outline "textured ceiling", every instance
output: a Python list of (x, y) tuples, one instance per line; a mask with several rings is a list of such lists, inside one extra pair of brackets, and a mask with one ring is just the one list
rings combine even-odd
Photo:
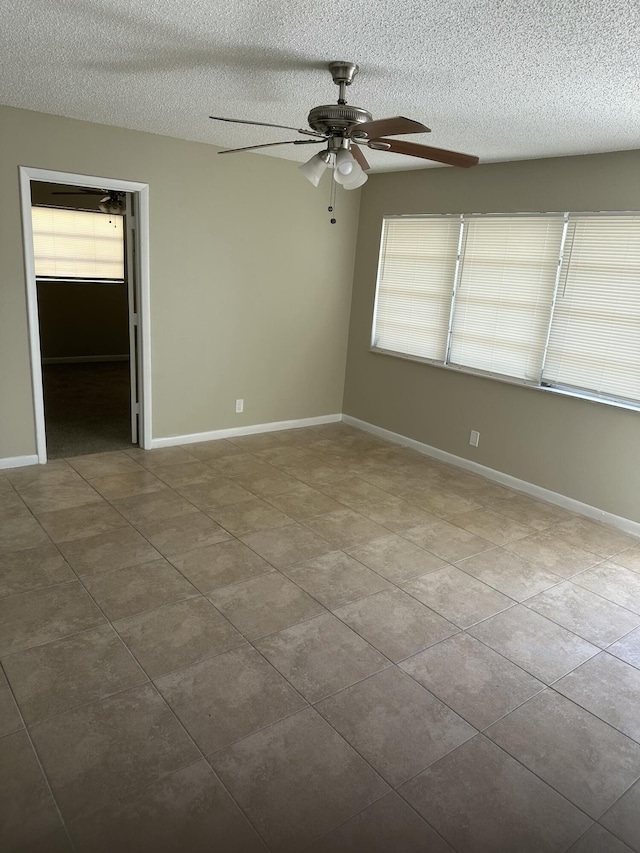
[[(294, 138), (285, 131), (213, 123), (209, 113), (303, 127), (310, 107), (335, 101), (338, 94), (325, 65), (331, 59), (356, 61), (362, 70), (348, 91), (348, 102), (367, 108), (377, 118), (402, 114), (430, 125), (433, 133), (405, 138), (478, 155), (484, 162), (640, 148), (640, 0), (343, 0), (293, 0), (235, 0), (225, 3), (213, 0), (0, 0), (0, 102), (8, 105), (230, 147)], [(425, 167), (426, 162), (390, 153), (370, 152), (374, 171)], [(262, 155), (307, 160), (313, 147), (284, 146)]]

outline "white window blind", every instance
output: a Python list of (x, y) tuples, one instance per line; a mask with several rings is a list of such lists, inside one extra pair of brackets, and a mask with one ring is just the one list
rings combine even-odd
[(384, 220), (377, 292), (377, 299), (372, 346), (389, 351), (443, 361), (445, 356), (453, 283), (457, 257), (460, 223), (460, 217), (393, 219)]
[(599, 394), (640, 401), (640, 215), (570, 216), (559, 287), (556, 301), (543, 377), (544, 382), (587, 390)]
[(485, 216), (465, 219), (464, 251), (455, 302), (449, 363), (538, 383), (540, 378), (564, 227), (563, 217), (521, 216), (515, 217)]
[(53, 278), (71, 278), (85, 280), (95, 279), (120, 281), (124, 280), (124, 259), (123, 216), (105, 214), (96, 212), (34, 206), (32, 212), (35, 264), (36, 277)]

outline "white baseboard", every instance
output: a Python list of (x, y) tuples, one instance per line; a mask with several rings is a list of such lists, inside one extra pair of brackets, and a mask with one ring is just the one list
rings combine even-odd
[(38, 464), (39, 460), (37, 454), (29, 455), (0, 458), (0, 469), (5, 469), (23, 467)]
[(634, 536), (640, 536), (640, 523), (608, 512), (555, 492), (469, 460), (455, 455), (348, 415), (343, 415), (342, 420), (347, 424), (397, 444), (409, 447), (420, 453), (466, 470), (539, 499), (613, 526)]
[(76, 363), (83, 363), (125, 361), (129, 360), (129, 354), (122, 354), (118, 355), (98, 355), (80, 356), (58, 357), (42, 357), (42, 364)]
[(193, 434), (171, 436), (151, 439), (151, 449), (222, 439), (246, 435), (300, 428), (339, 422), (343, 419), (341, 414), (332, 414), (323, 416), (294, 420), (251, 425), (240, 427), (216, 430)]

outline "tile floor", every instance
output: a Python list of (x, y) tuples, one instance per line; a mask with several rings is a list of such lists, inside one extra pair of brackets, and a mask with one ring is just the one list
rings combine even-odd
[(139, 449), (73, 458), (0, 473), (0, 848), (4, 851), (153, 851), (425, 853), (547, 853), (620, 853), (640, 850), (640, 544), (630, 536), (338, 424), (144, 452)]

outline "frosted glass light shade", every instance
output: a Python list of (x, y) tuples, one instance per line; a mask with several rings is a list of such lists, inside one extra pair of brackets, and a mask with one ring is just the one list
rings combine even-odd
[(336, 154), (336, 165), (334, 171), (334, 180), (338, 183), (344, 185), (347, 183), (352, 183), (362, 171), (352, 154), (346, 148), (341, 148)]
[(327, 160), (328, 159), (326, 150), (316, 154), (305, 163), (299, 166), (299, 168), (305, 177), (317, 188), (318, 184), (328, 165)]
[(351, 190), (356, 189), (362, 186), (368, 180), (368, 176), (366, 172), (360, 169), (356, 176), (351, 175), (352, 180), (343, 184), (345, 190)]

